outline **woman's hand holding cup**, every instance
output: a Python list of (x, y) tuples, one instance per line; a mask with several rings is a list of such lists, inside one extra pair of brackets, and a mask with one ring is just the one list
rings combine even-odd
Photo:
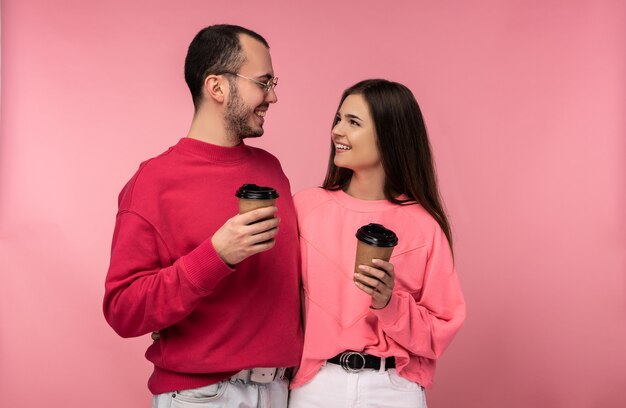
[(380, 224), (370, 223), (359, 228), (356, 233), (357, 243), (354, 279), (355, 285), (360, 289), (372, 297), (371, 307), (375, 309), (382, 309), (388, 304), (392, 294), (395, 278), (393, 265), (388, 262), (398, 241), (396, 234)]
[(381, 309), (387, 306), (392, 294), (395, 282), (394, 265), (388, 262), (380, 259), (372, 259), (372, 262), (377, 268), (366, 265), (358, 265), (359, 272), (356, 272), (354, 276), (355, 285), (360, 289), (372, 297), (371, 307), (375, 309)]

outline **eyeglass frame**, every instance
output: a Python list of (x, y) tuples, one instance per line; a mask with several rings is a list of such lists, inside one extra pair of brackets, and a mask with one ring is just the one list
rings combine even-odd
[(232, 75), (246, 79), (251, 81), (262, 87), (265, 93), (268, 93), (277, 86), (278, 82), (278, 77), (272, 77), (265, 83), (261, 81), (256, 80), (256, 79), (245, 76), (238, 73), (232, 72), (224, 72), (221, 74), (227, 74)]

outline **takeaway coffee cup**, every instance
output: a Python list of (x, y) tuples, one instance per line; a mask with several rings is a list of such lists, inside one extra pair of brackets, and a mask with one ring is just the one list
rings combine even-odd
[(276, 199), (280, 196), (274, 188), (270, 187), (259, 186), (254, 184), (244, 184), (237, 190), (236, 195), (239, 199), (239, 215), (256, 209), (275, 205)]
[(398, 239), (395, 233), (380, 224), (370, 223), (358, 229), (356, 233), (357, 243), (357, 247), (355, 265), (355, 272), (362, 273), (358, 268), (359, 265), (366, 265), (378, 268), (372, 263), (372, 259), (380, 259), (389, 261), (394, 248), (398, 244)]

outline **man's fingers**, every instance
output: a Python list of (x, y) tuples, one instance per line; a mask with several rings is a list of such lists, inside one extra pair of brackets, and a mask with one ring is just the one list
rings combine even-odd
[(247, 225), (252, 224), (261, 220), (269, 218), (273, 218), (277, 211), (277, 207), (273, 206), (269, 207), (265, 207), (253, 210), (243, 214), (237, 215), (237, 216), (242, 224)]
[(252, 255), (269, 250), (275, 246), (275, 240), (273, 239), (268, 239), (270, 240), (265, 240), (258, 243), (250, 246), (248, 250), (248, 256)]
[(249, 241), (251, 245), (255, 245), (262, 242), (274, 239), (276, 235), (278, 232), (278, 227), (277, 227), (270, 230), (265, 231), (251, 236)]
[(265, 207), (248, 212), (244, 214), (238, 214), (229, 219), (223, 226), (219, 228), (211, 238), (211, 243), (222, 260), (229, 265), (235, 265), (251, 255), (270, 249), (275, 245), (273, 241), (278, 231), (279, 218), (275, 216), (277, 210), (276, 207)]
[(254, 223), (245, 227), (247, 233), (253, 236), (266, 231), (272, 230), (277, 228), (280, 222), (280, 218), (272, 218)]

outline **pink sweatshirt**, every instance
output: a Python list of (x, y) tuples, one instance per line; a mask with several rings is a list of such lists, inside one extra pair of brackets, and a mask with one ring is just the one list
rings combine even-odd
[[(331, 191), (315, 188), (296, 194), (294, 198), (299, 224), (303, 271), (305, 319), (305, 341), (301, 364), (290, 388), (301, 386), (312, 379), (326, 360), (346, 350), (354, 350), (381, 357), (395, 356), (398, 374), (425, 387), (430, 387), (434, 376), (436, 360), (451, 342), (465, 318), (465, 304), (446, 237), (436, 221), (419, 205), (397, 205), (385, 200), (366, 201), (354, 198), (341, 191)], [(394, 264), (396, 279), (392, 298), (385, 309), (375, 310), (370, 308), (371, 298), (355, 286), (353, 279), (356, 245), (355, 233), (360, 226), (373, 222), (381, 224), (395, 232), (400, 240), (389, 262)]]

